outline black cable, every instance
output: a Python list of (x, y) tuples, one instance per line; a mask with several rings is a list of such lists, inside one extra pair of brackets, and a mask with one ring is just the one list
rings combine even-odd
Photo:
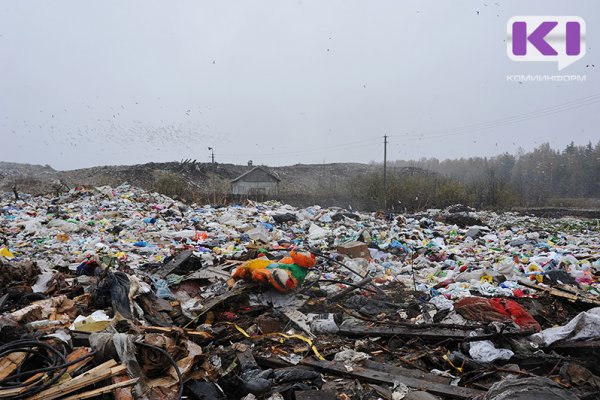
[[(16, 341), (0, 346), (0, 358), (15, 353), (26, 353), (26, 356), (16, 369), (16, 374), (14, 373), (0, 380), (0, 390), (13, 389), (21, 389), (26, 388), (24, 392), (18, 395), (4, 396), (0, 393), (0, 398), (22, 399), (40, 392), (56, 383), (67, 371), (68, 367), (93, 356), (95, 352), (86, 355), (70, 362), (67, 361), (66, 354), (55, 347), (41, 341), (25, 339)], [(44, 367), (33, 370), (22, 372), (27, 362), (35, 358), (41, 359)], [(20, 379), (42, 373), (43, 374), (33, 379), (23, 381)], [(51, 374), (52, 378), (46, 380)]]
[(317, 284), (320, 280), (321, 274), (322, 276), (322, 271), (315, 269), (316, 273), (318, 274), (316, 279), (308, 281), (306, 279), (302, 284), (302, 289), (298, 292), (301, 293), (305, 293)]
[[(358, 276), (362, 279), (368, 278), (369, 274), (367, 270), (363, 276), (359, 273), (341, 262), (324, 254), (323, 253), (308, 246), (309, 251), (315, 255), (335, 263), (347, 269)], [(383, 291), (372, 282), (367, 285), (372, 287), (374, 291), (382, 295), (386, 295)]]
[(182, 398), (184, 387), (184, 382), (183, 377), (179, 369), (177, 364), (168, 352), (161, 348), (153, 345), (142, 342), (137, 341), (133, 343), (140, 345), (140, 346), (149, 348), (159, 352), (165, 355), (174, 368), (179, 380), (180, 385), (177, 400), (181, 400)]
[[(33, 348), (42, 348), (53, 356), (51, 361), (54, 365), (43, 369), (47, 369), (57, 373), (45, 383), (37, 384), (42, 381), (40, 376), (32, 382), (33, 386), (28, 383), (22, 382), (17, 383), (12, 381), (16, 378), (36, 374), (35, 370), (8, 376), (0, 381), (0, 387), (3, 389), (10, 389), (27, 388), (24, 392), (15, 396), (10, 396), (11, 399), (21, 399), (37, 393), (56, 383), (67, 371), (67, 367), (61, 367), (60, 362), (66, 363), (66, 358), (59, 350), (45, 343), (35, 340), (21, 340), (6, 344), (0, 347), (0, 357), (13, 353), (30, 352), (34, 352), (43, 357), (40, 350), (33, 350)], [(0, 398), (7, 398), (7, 397), (0, 394)]]
[(362, 289), (373, 293), (378, 293), (378, 292), (372, 289), (365, 287), (360, 286), (353, 283), (340, 280), (330, 279), (320, 279), (316, 281), (319, 282), (336, 283), (343, 284), (349, 286), (354, 287), (358, 289)]
[(345, 268), (358, 276), (363, 279), (367, 277), (368, 276), (368, 272), (363, 276), (359, 273), (353, 269), (349, 267), (343, 263), (328, 256), (327, 256), (321, 252), (309, 247), (309, 251), (317, 256), (321, 257), (325, 259), (335, 263)]

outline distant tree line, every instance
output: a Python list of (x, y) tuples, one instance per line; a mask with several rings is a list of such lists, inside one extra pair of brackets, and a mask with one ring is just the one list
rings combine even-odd
[[(572, 143), (562, 150), (556, 150), (546, 143), (529, 152), (520, 151), (515, 155), (506, 153), (493, 157), (474, 157), (440, 161), (434, 157), (411, 161), (398, 160), (388, 163), (387, 190), (384, 189), (382, 164), (345, 178), (330, 176), (313, 176), (313, 187), (296, 187), (298, 182), (293, 182), (292, 188), (273, 198), (297, 206), (308, 206), (316, 204), (373, 211), (383, 209), (386, 202), (388, 210), (403, 211), (412, 211), (430, 208), (443, 208), (449, 205), (460, 203), (480, 209), (495, 209), (502, 210), (518, 207), (553, 207), (600, 208), (600, 141), (595, 146), (591, 143), (580, 147)], [(239, 198), (230, 194), (229, 178), (210, 173), (201, 186), (179, 172), (162, 172), (154, 177), (152, 188), (162, 193), (196, 203), (226, 204), (240, 202)], [(269, 200), (263, 196), (252, 200), (262, 201)]]
[[(548, 143), (542, 144), (530, 152), (519, 151), (517, 155), (505, 153), (494, 157), (475, 157), (441, 161), (435, 158), (424, 158), (417, 161), (395, 161), (388, 164), (388, 179), (387, 200), (388, 208), (407, 210), (444, 207), (451, 204), (461, 203), (480, 208), (506, 209), (518, 206), (529, 207), (553, 206), (572, 207), (600, 207), (600, 141), (594, 146), (591, 142), (583, 146), (577, 146), (572, 142), (563, 150), (554, 150)], [(381, 207), (384, 194), (382, 173), (369, 173), (349, 178), (339, 194), (355, 198), (363, 203), (372, 204), (367, 208)]]

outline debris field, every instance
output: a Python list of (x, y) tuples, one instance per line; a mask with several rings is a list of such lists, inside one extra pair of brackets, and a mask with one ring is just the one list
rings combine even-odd
[(600, 241), (598, 220), (564, 217), (556, 219), (476, 210), (460, 205), (416, 214), (364, 213), (349, 209), (313, 207), (298, 208), (276, 202), (252, 203), (223, 207), (188, 204), (124, 184), (118, 187), (78, 187), (58, 196), (1, 195), (0, 204), (0, 399), (283, 399), (287, 400), (416, 399), (600, 399), (600, 285)]

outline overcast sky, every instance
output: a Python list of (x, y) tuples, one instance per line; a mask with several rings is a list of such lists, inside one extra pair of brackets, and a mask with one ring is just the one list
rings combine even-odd
[[(600, 92), (600, 59), (597, 54), (600, 25), (600, 1), (574, 1), (396, 1), (282, 0), (260, 1), (157, 1), (153, 0), (51, 1), (1, 0), (0, 11), (0, 160), (51, 165), (58, 169), (185, 159), (209, 160), (208, 146), (214, 147), (217, 162), (245, 163), (249, 160), (269, 165), (381, 160), (383, 155), (382, 135), (390, 135), (389, 160), (434, 157), (490, 156), (506, 151), (515, 153), (519, 146), (528, 151), (544, 141), (561, 148), (572, 140), (579, 145), (600, 140), (600, 102), (576, 101)], [(576, 15), (585, 19), (587, 26), (587, 55), (559, 73), (556, 64), (512, 62), (506, 53), (506, 25), (509, 18), (518, 15)], [(585, 74), (587, 82), (507, 82), (506, 74)], [(467, 129), (453, 129), (546, 109), (560, 104), (570, 104), (564, 112), (525, 115), (515, 124), (490, 123)]]

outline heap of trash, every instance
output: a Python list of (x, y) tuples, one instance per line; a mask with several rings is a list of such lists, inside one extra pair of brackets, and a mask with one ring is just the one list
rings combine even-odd
[(59, 196), (1, 195), (0, 207), (0, 399), (284, 399), (288, 400), (347, 399), (600, 399), (600, 365), (596, 362), (600, 348), (600, 237), (598, 220), (569, 218), (551, 219), (517, 214), (477, 211), (461, 205), (415, 214), (365, 213), (339, 208), (297, 208), (276, 202), (254, 203), (223, 207), (192, 205), (123, 184), (118, 187), (76, 188)]

